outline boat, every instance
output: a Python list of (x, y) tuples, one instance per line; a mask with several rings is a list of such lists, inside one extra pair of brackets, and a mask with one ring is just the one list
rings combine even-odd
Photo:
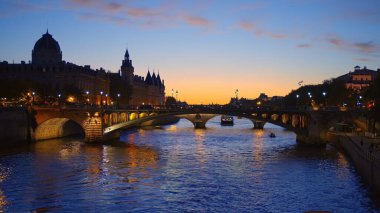
[(221, 118), (221, 125), (224, 126), (228, 126), (226, 125), (230, 126), (234, 124), (233, 119), (233, 117), (232, 116), (222, 115)]
[(270, 138), (275, 138), (276, 136), (272, 131), (269, 135)]

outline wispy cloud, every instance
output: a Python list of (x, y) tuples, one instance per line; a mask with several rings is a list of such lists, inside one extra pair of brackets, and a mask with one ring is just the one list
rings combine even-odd
[[(180, 8), (176, 2), (168, 1), (164, 1), (159, 4), (152, 6), (140, 6), (139, 1), (133, 0), (125, 1), (123, 2), (95, 0), (65, 0), (65, 5), (72, 10), (76, 10), (77, 15), (82, 19), (94, 21), (101, 21), (119, 24), (129, 23), (145, 28), (166, 27), (170, 26), (171, 27), (178, 25), (180, 23), (184, 23), (190, 26), (199, 27), (212, 27), (214, 22), (200, 15), (187, 12), (190, 11), (197, 11), (190, 8), (184, 10)], [(193, 3), (193, 7), (198, 9), (208, 7), (210, 2)]]
[(360, 52), (367, 53), (371, 53), (375, 52), (379, 50), (379, 48), (373, 41), (369, 41), (367, 42), (362, 42), (354, 43), (353, 46), (354, 47), (360, 51)]
[(299, 44), (295, 47), (300, 48), (308, 48), (313, 47), (309, 44)]
[(365, 62), (369, 62), (374, 61), (368, 58), (355, 58), (356, 61)]
[(209, 20), (203, 17), (198, 16), (186, 15), (187, 16), (183, 16), (184, 21), (188, 24), (194, 26), (211, 26), (212, 24), (213, 23)]
[(289, 38), (290, 36), (290, 35), (283, 33), (279, 33), (270, 31), (262, 28), (258, 26), (259, 25), (251, 21), (244, 20), (239, 22), (238, 21), (237, 27), (245, 31), (249, 32), (259, 37), (265, 37), (275, 39), (282, 39)]
[(130, 22), (126, 17), (112, 16), (104, 14), (88, 13), (81, 13), (83, 14), (79, 14), (79, 18), (83, 20), (96, 21), (102, 21), (111, 23), (121, 25), (123, 25)]
[(338, 49), (346, 51), (352, 51), (364, 54), (368, 54), (377, 53), (380, 51), (380, 46), (376, 45), (374, 41), (360, 42), (354, 42), (335, 35), (329, 34), (328, 36), (327, 34), (326, 42), (331, 46)]
[(242, 29), (248, 31), (252, 31), (256, 28), (256, 24), (252, 22), (245, 20), (244, 20), (240, 22), (239, 21), (238, 26)]
[(38, 12), (46, 10), (52, 9), (51, 3), (43, 4), (39, 4), (37, 5), (32, 3), (28, 1), (13, 0), (11, 1), (6, 1), (1, 3), (0, 10), (0, 18), (12, 16), (20, 14), (27, 12)]

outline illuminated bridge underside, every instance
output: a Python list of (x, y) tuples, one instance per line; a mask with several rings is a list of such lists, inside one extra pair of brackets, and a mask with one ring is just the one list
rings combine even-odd
[(45, 121), (38, 126), (37, 127), (35, 131), (35, 139), (38, 140), (43, 140), (48, 139), (65, 137), (75, 135), (82, 134), (84, 133), (83, 129), (80, 124), (79, 124), (74, 121), (67, 118), (53, 118), (46, 121)]
[(218, 115), (228, 115), (242, 117), (251, 120), (255, 128), (263, 128), (267, 122), (280, 126), (288, 130), (295, 132), (297, 136), (297, 141), (308, 144), (320, 144), (325, 142), (325, 133), (330, 126), (328, 125), (336, 120), (337, 116), (341, 118), (347, 119), (350, 115), (334, 112), (321, 112), (297, 110), (279, 110), (275, 111), (265, 110), (214, 109), (173, 110), (116, 110), (110, 109), (104, 110), (97, 108), (52, 109), (44, 108), (39, 109), (35, 109), (36, 113), (34, 117), (37, 124), (35, 131), (35, 139), (37, 140), (68, 136), (68, 135), (77, 134), (84, 130), (85, 136), (85, 141), (90, 142), (103, 141), (118, 137), (121, 130), (127, 128), (139, 127), (143, 125), (157, 125), (163, 120), (170, 120), (170, 118), (184, 118), (192, 122), (195, 128), (205, 128), (208, 120)]

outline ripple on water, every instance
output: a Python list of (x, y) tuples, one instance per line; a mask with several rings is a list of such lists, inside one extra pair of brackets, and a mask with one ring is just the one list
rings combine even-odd
[[(323, 149), (314, 149), (298, 147), (295, 142), (295, 134), (267, 123), (265, 130), (253, 130), (251, 121), (236, 118), (234, 127), (220, 127), (218, 118), (208, 121), (206, 130), (194, 130), (190, 122), (182, 120), (177, 124), (158, 128), (143, 129), (124, 132), (119, 141), (100, 145), (86, 145), (77, 139), (42, 141), (23, 149), (1, 154), (0, 161), (0, 211), (21, 212), (37, 210), (41, 211), (66, 212), (101, 212), (105, 211), (120, 212), (188, 212), (302, 212), (308, 210), (327, 210), (335, 212), (379, 212), (349, 160), (341, 153), (330, 147)], [(274, 132), (277, 138), (269, 138), (269, 132)]]

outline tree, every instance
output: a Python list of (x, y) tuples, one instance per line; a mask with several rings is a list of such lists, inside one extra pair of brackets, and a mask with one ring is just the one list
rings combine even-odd
[(166, 107), (175, 107), (177, 103), (176, 99), (174, 97), (168, 96), (167, 95), (165, 103)]
[[(110, 88), (110, 97), (114, 100), (120, 101), (118, 102), (123, 105), (128, 105), (129, 103), (129, 101), (133, 92), (133, 89), (131, 85), (126, 83), (127, 82), (123, 81), (119, 78), (113, 78), (111, 79)], [(118, 94), (120, 94), (120, 97), (118, 97)]]
[(375, 103), (374, 104), (374, 105), (370, 110), (369, 118), (370, 122), (372, 125), (370, 128), (374, 134), (376, 131), (376, 123), (380, 122), (380, 78), (380, 74), (377, 74), (377, 76), (370, 86), (369, 86), (364, 95), (367, 101)]

